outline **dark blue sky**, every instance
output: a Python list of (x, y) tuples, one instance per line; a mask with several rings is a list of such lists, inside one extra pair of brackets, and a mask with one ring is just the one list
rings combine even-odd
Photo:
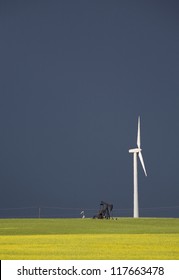
[[(139, 186), (140, 214), (144, 216), (179, 216), (179, 176), (178, 172), (179, 148), (179, 7), (178, 1), (132, 1), (103, 0), (59, 1), (55, 0), (19, 1), (2, 0), (0, 6), (0, 187), (1, 191), (0, 208), (37, 207), (98, 208), (101, 200), (113, 203), (120, 216), (132, 215), (133, 193), (133, 174), (132, 157), (127, 150), (136, 146), (137, 116), (141, 115), (141, 137), (144, 159), (148, 175), (146, 179), (139, 164)], [(129, 209), (127, 213), (119, 209)]]

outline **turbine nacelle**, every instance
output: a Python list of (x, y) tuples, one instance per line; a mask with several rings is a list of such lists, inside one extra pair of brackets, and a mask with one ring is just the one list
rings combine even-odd
[(142, 151), (142, 149), (140, 148), (135, 148), (133, 149), (129, 149), (129, 153), (138, 153)]

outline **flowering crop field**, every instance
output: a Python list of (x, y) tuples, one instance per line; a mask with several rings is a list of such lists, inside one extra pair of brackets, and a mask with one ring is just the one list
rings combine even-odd
[(37, 260), (53, 260), (57, 259), (62, 260), (115, 260), (136, 260), (158, 260), (162, 259), (171, 260), (179, 260), (179, 219), (167, 218), (140, 218), (136, 219), (130, 218), (119, 218), (117, 219), (104, 220), (92, 219), (0, 219), (0, 259), (3, 260)]

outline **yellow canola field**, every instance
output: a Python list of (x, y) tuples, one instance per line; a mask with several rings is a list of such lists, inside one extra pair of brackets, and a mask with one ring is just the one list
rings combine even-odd
[(69, 259), (70, 260), (85, 260), (89, 259), (94, 260), (113, 260), (122, 259), (124, 260), (129, 259), (133, 260), (138, 259), (163, 260), (161, 259), (172, 260), (179, 260), (179, 234), (58, 234), (50, 235), (8, 235), (0, 236), (0, 259), (10, 260), (17, 259), (33, 260), (37, 259), (46, 260), (53, 260), (57, 259), (65, 260)]

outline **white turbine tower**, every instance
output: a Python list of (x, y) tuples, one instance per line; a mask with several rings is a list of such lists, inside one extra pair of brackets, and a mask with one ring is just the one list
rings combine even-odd
[(147, 177), (147, 175), (143, 159), (141, 151), (142, 151), (141, 147), (140, 130), (140, 117), (138, 117), (138, 123), (137, 140), (137, 148), (131, 149), (130, 148), (129, 153), (133, 153), (133, 173), (134, 179), (133, 177), (134, 183), (134, 191), (133, 212), (133, 216), (134, 218), (138, 218), (139, 216), (139, 211), (138, 194), (138, 178), (137, 161), (137, 156), (139, 156), (140, 161), (142, 165), (145, 174)]

